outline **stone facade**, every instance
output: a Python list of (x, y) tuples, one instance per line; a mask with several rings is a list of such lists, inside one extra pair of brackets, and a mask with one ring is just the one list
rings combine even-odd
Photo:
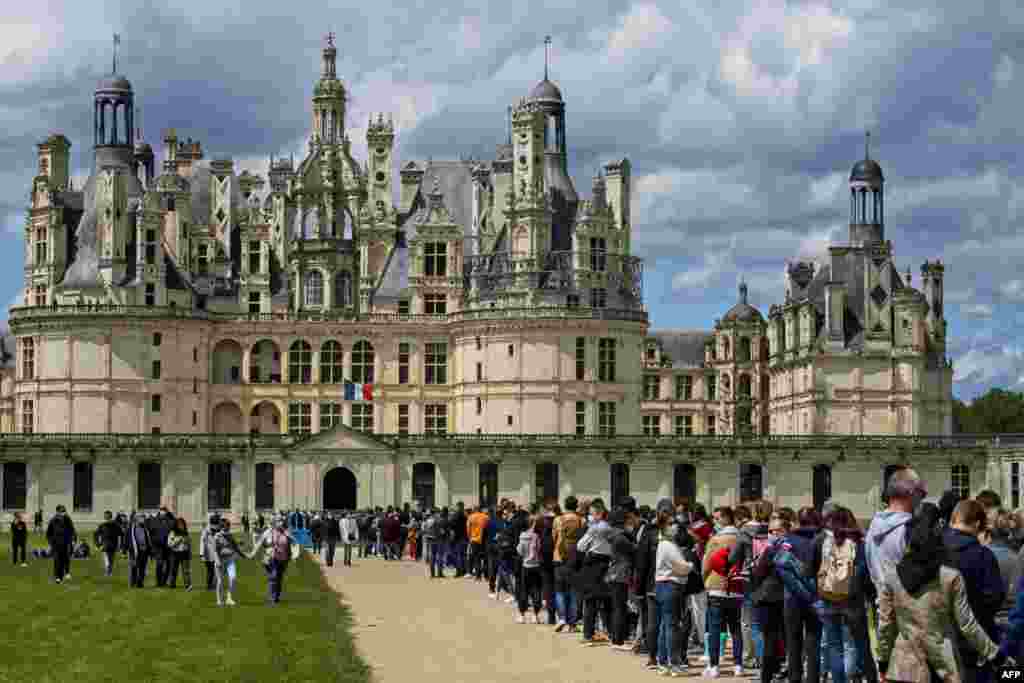
[[(80, 190), (70, 186), (70, 140), (56, 133), (42, 143), (26, 223), (25, 301), (10, 312), (12, 334), (0, 384), (1, 428), (12, 433), (3, 449), (7, 510), (90, 501), (81, 514), (97, 520), (104, 508), (142, 508), (163, 500), (193, 519), (209, 509), (252, 510), (271, 500), (276, 507), (490, 500), (504, 494), (524, 502), (544, 495), (633, 493), (645, 503), (670, 493), (717, 503), (766, 495), (783, 504), (832, 496), (823, 465), (842, 468), (844, 486), (834, 494), (862, 514), (876, 504), (881, 470), (904, 456), (838, 456), (827, 439), (789, 451), (775, 435), (886, 435), (899, 436), (950, 434), (951, 368), (945, 354), (941, 264), (924, 264), (922, 293), (897, 275), (883, 229), (881, 168), (867, 158), (851, 173), (851, 223), (849, 243), (832, 247), (830, 265), (791, 264), (785, 303), (762, 317), (741, 285), (740, 300), (707, 332), (650, 332), (642, 295), (642, 263), (631, 254), (631, 166), (627, 158), (607, 164), (593, 181), (591, 199), (580, 199), (567, 172), (566, 112), (561, 93), (547, 77), (509, 111), (508, 136), (491, 161), (395, 160), (395, 126), (379, 113), (367, 128), (368, 159), (356, 161), (344, 126), (347, 91), (335, 73), (336, 48), (328, 43), (313, 91), (309, 150), (301, 161), (271, 158), (267, 179), (235, 170), (231, 159), (204, 160), (201, 143), (166, 130), (159, 176), (151, 147), (135, 137), (132, 86), (122, 75), (105, 78), (95, 93), (94, 172)], [(964, 451), (917, 445), (923, 462), (942, 480)], [(972, 461), (971, 487), (995, 472)]]

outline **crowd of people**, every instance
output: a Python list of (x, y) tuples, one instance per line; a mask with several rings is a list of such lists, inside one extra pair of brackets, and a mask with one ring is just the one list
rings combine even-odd
[[(583, 645), (645, 656), (647, 668), (666, 676), (684, 676), (693, 664), (706, 679), (728, 674), (791, 683), (933, 683), (987, 683), (1005, 663), (1024, 662), (1024, 515), (1003, 510), (998, 496), (989, 490), (964, 501), (951, 491), (932, 504), (919, 476), (910, 468), (894, 473), (885, 492), (886, 505), (864, 529), (850, 510), (833, 503), (794, 510), (762, 501), (707, 511), (702, 505), (663, 499), (652, 510), (627, 497), (611, 509), (599, 498), (587, 501), (571, 497), (525, 508), (505, 499), (489, 509), (462, 506), (418, 512), (392, 507), (340, 515), (357, 531), (346, 535), (332, 530), (327, 538), (360, 548), (360, 555), (424, 561), (428, 578), (465, 577), (486, 585), (487, 598), (512, 605), (515, 623), (547, 625), (553, 633), (578, 634)], [(333, 529), (337, 520), (313, 515), (309, 524)], [(733, 654), (731, 671), (722, 665), (726, 648)]]

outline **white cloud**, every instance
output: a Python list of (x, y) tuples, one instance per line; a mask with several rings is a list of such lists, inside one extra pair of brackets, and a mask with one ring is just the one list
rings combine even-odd
[[(1003, 377), (1018, 378), (1024, 373), (1024, 351), (1019, 347), (1004, 345), (985, 349), (973, 348), (954, 360), (954, 382), (988, 383)], [(1019, 379), (1014, 383), (1021, 384)]]
[(636, 50), (653, 49), (659, 47), (663, 38), (673, 30), (673, 23), (661, 13), (657, 5), (648, 3), (634, 5), (630, 12), (623, 17), (620, 26), (608, 36), (607, 53), (610, 58), (617, 61), (627, 59), (627, 54)]
[(961, 312), (965, 315), (972, 318), (991, 318), (993, 314), (993, 306), (986, 304), (976, 303), (978, 304), (972, 304), (961, 307)]

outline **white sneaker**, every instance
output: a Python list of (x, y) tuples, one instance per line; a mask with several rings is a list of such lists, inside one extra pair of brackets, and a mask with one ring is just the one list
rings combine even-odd
[(740, 677), (744, 675), (744, 667), (740, 665), (736, 665), (734, 668), (734, 675), (738, 677)]
[(709, 655), (705, 654), (702, 654), (699, 659), (700, 663), (705, 665), (706, 667), (709, 663)]
[(229, 606), (235, 606), (236, 604), (232, 597), (229, 595), (226, 599), (225, 603)]
[(510, 596), (505, 599), (505, 603), (510, 604), (514, 603), (515, 602), (515, 598), (514, 596)]
[(706, 678), (718, 678), (720, 675), (719, 668), (716, 666), (709, 666), (704, 669), (703, 676)]
[(72, 577), (70, 573), (69, 573), (63, 578), (66, 580), (70, 580)]
[(23, 563), (25, 562), (21, 563), (21, 567), (26, 567), (28, 566), (27, 563)]
[(555, 632), (561, 632), (565, 628), (566, 624), (565, 620), (559, 617), (556, 622), (555, 629), (554, 627)]
[(498, 598), (497, 594), (492, 592), (488, 594), (488, 597), (491, 599), (497, 600)]
[(524, 624), (526, 623), (525, 619), (525, 615), (521, 613), (517, 615), (516, 619), (516, 623), (519, 624)]

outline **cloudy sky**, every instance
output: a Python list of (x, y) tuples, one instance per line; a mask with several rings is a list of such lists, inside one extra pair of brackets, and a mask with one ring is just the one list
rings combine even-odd
[(634, 250), (646, 259), (645, 294), (654, 327), (706, 328), (734, 302), (740, 276), (749, 281), (753, 303), (763, 307), (780, 300), (786, 259), (822, 259), (829, 243), (845, 239), (848, 203), (845, 185), (851, 165), (863, 155), (865, 129), (872, 131), (872, 154), (886, 171), (887, 230), (900, 272), (937, 256), (945, 262), (947, 311), (957, 395), (969, 399), (993, 385), (1024, 390), (1024, 253), (1024, 167), (1018, 159), (1024, 132), (1019, 123), (1024, 90), (1024, 5), (1017, 0), (913, 4), (902, 0), (831, 2), (634, 2), (613, 0), (490, 2), (300, 3), (136, 0), (80, 2), (37, 0), (0, 9), (0, 225), (12, 246), (0, 252), (0, 301), (19, 300), (23, 265), (23, 226), (37, 143), (53, 130), (70, 137), (76, 176), (86, 177), (91, 163), (91, 95), (97, 79), (110, 71), (111, 33), (122, 34), (120, 69), (133, 81), (145, 136), (157, 150), (161, 130), (170, 126), (202, 142), (208, 157), (232, 156), (240, 167), (264, 173), (269, 155), (301, 154), (307, 136), (311, 89), (319, 70), (319, 53), (328, 29), (338, 34), (339, 72), (351, 95), (347, 126), (361, 158), (368, 113), (393, 111), (398, 127), (398, 159), (489, 157), (504, 135), (504, 108), (527, 93), (543, 72), (543, 35), (552, 35), (551, 74), (565, 94), (571, 170), (578, 188), (588, 195), (592, 174), (602, 163), (628, 155), (634, 166)]

